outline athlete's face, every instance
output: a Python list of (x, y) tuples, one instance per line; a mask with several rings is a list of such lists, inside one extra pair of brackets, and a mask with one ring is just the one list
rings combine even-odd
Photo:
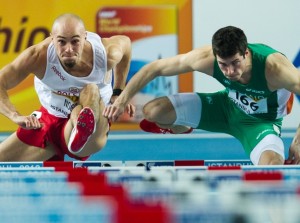
[(86, 37), (86, 32), (77, 25), (68, 24), (68, 26), (58, 26), (54, 33), (52, 33), (53, 41), (56, 51), (61, 63), (66, 67), (69, 68), (73, 68), (81, 58)]
[(217, 55), (216, 58), (220, 69), (223, 73), (226, 78), (232, 81), (236, 81), (240, 80), (241, 77), (245, 71), (246, 67), (246, 58), (248, 53), (246, 50), (245, 56), (241, 55), (238, 53), (231, 57), (227, 58), (222, 58)]

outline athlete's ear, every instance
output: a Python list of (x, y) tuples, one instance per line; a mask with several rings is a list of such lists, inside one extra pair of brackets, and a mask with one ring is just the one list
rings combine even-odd
[(249, 53), (248, 49), (247, 48), (244, 54), (243, 57), (244, 59), (246, 55), (247, 56)]

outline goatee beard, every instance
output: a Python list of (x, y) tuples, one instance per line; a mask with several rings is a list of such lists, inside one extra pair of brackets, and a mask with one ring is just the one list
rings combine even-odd
[(73, 68), (75, 66), (75, 62), (65, 62), (64, 65), (69, 68)]

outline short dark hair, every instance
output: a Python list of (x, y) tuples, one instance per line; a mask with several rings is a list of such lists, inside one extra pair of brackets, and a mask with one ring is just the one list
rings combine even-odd
[(222, 58), (227, 58), (233, 56), (237, 53), (239, 53), (244, 56), (247, 48), (247, 38), (243, 31), (239, 28), (232, 26), (228, 26), (220, 29), (216, 31), (212, 38), (212, 46), (213, 52), (215, 56), (217, 55)]

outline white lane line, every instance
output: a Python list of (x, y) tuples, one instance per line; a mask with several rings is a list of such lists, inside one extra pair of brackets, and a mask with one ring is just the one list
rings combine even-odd
[[(207, 138), (209, 139), (213, 138), (216, 139), (231, 138), (235, 138), (231, 136), (226, 134), (220, 133), (195, 133), (193, 134), (179, 134), (175, 135), (171, 134), (124, 134), (110, 134), (108, 138), (108, 140), (147, 140), (168, 139), (203, 139)], [(290, 138), (294, 137), (295, 133), (283, 133), (282, 136), (284, 138)]]
[(224, 134), (210, 134), (204, 133), (206, 134), (176, 134), (178, 135), (172, 134), (126, 134), (111, 134), (108, 136), (108, 140), (148, 140), (167, 139), (187, 139), (214, 138), (233, 138), (232, 136)]

